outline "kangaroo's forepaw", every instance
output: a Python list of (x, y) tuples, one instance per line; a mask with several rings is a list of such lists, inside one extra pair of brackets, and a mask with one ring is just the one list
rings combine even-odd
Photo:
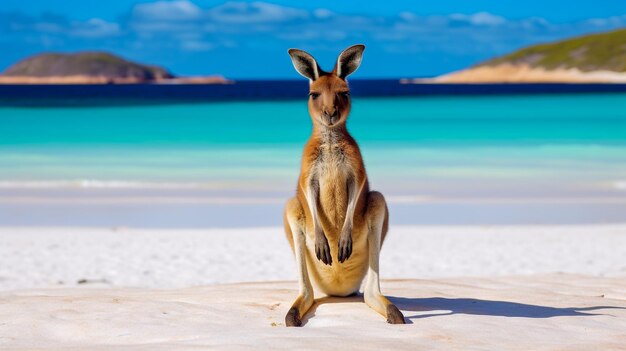
[(391, 324), (405, 324), (404, 316), (396, 306), (392, 304), (391, 304), (387, 306), (387, 322)]
[(285, 318), (285, 325), (288, 327), (299, 327), (302, 325), (302, 321), (299, 317), (299, 313), (298, 308), (294, 307), (292, 307), (288, 312)]
[(332, 259), (329, 245), (327, 239), (322, 235), (320, 236), (316, 236), (315, 245), (315, 249), (317, 258), (325, 264), (328, 265), (332, 265)]
[(340, 238), (338, 245), (338, 258), (339, 262), (343, 263), (345, 261), (351, 256), (352, 250), (352, 237), (349, 235), (342, 235)]

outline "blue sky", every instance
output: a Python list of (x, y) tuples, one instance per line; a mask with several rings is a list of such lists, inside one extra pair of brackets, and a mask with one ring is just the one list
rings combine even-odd
[(114, 52), (130, 59), (163, 66), (180, 75), (221, 74), (231, 78), (297, 78), (285, 50), (296, 47), (312, 52), (323, 68), (329, 69), (343, 47), (356, 43), (364, 43), (367, 47), (359, 77), (409, 77), (434, 75), (462, 68), (521, 47), (587, 33), (609, 30), (626, 26), (626, 0), (604, 0), (581, 2), (547, 0), (507, 1), (482, 0), (432, 1), (336, 1), (320, 0), (307, 2), (279, 0), (257, 1), (172, 0), (156, 1), (109, 0), (103, 1), (70, 0), (2, 0), (0, 4), (0, 43), (3, 49), (0, 58), (0, 71), (23, 57), (45, 51), (105, 50)]

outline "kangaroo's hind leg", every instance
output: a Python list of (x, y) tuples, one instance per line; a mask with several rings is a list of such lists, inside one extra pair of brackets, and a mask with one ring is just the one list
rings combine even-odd
[(285, 225), (285, 230), (295, 255), (297, 266), (299, 281), (299, 294), (286, 316), (285, 321), (286, 326), (301, 326), (301, 321), (303, 317), (311, 307), (314, 301), (314, 292), (308, 274), (306, 262), (306, 253), (305, 216), (304, 211), (298, 199), (294, 197), (287, 202), (284, 215)]
[(366, 217), (366, 221), (368, 230), (368, 270), (364, 290), (364, 299), (366, 304), (373, 309), (386, 318), (388, 323), (395, 324), (405, 324), (404, 317), (397, 307), (386, 298), (381, 292), (379, 278), (379, 259), (380, 249), (388, 228), (388, 212), (385, 200), (382, 194), (378, 192), (373, 191), (368, 194)]

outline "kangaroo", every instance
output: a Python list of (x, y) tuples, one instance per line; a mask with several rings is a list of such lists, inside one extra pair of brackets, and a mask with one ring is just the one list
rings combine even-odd
[(354, 45), (343, 51), (339, 56), (334, 69), (330, 72), (322, 71), (313, 57), (305, 51), (294, 49), (288, 51), (296, 71), (310, 81), (308, 108), (313, 124), (312, 133), (304, 148), (296, 195), (287, 202), (284, 213), (285, 232), (297, 263), (299, 283), (299, 294), (285, 318), (285, 326), (301, 326), (303, 317), (315, 302), (312, 281), (318, 290), (330, 296), (348, 296), (357, 293), (365, 276), (364, 299), (366, 304), (393, 324), (405, 324), (404, 315), (380, 292), (379, 273), (379, 253), (388, 229), (388, 211), (385, 199), (381, 193), (369, 189), (367, 175), (358, 145), (347, 130), (346, 121), (351, 108), (350, 93), (346, 78), (360, 66), (365, 45)]

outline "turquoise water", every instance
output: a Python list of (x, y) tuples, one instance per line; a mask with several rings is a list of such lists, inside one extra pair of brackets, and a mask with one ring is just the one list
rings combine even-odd
[[(0, 108), (0, 226), (100, 226), (183, 227), (281, 225), (283, 201), (293, 193), (299, 168), (301, 150), (312, 128), (305, 101), (298, 101), (58, 108)], [(361, 146), (372, 187), (386, 194), (393, 224), (446, 224), (599, 223), (626, 222), (626, 94), (580, 94), (572, 95), (461, 96), (400, 98), (356, 98), (348, 127)]]
[[(6, 188), (28, 186), (50, 187), (147, 186), (246, 189), (250, 188), (291, 189), (297, 175), (300, 153), (312, 126), (304, 101), (221, 103), (85, 108), (0, 108), (0, 184)], [(626, 94), (580, 94), (562, 95), (383, 98), (355, 99), (348, 127), (361, 145), (372, 181), (399, 193), (408, 188), (418, 195), (436, 188), (462, 188), (458, 183), (472, 181), (472, 189), (486, 190), (508, 183), (508, 193), (513, 194), (520, 185), (535, 183), (564, 192), (578, 184), (578, 189), (620, 189), (626, 177)]]
[[(583, 143), (626, 144), (626, 94), (580, 94), (582, 95), (450, 97), (437, 97), (361, 99), (355, 101), (349, 127), (361, 143), (380, 143), (392, 145), (463, 145)], [(196, 146), (211, 146), (301, 144), (311, 128), (305, 101), (284, 102), (211, 103), (207, 104), (125, 107), (71, 108), (0, 108), (0, 146), (37, 145), (71, 145)]]

